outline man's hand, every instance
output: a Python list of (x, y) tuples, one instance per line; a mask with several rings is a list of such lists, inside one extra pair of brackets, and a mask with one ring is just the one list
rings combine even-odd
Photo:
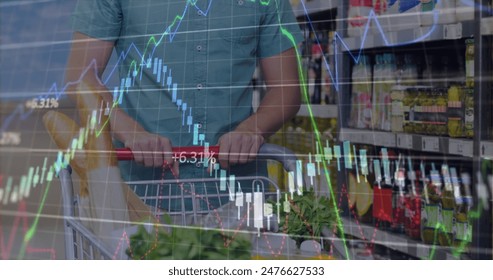
[(168, 138), (158, 135), (152, 134), (142, 129), (137, 131), (129, 133), (129, 135), (123, 139), (125, 147), (130, 148), (132, 151), (134, 157), (134, 161), (147, 167), (172, 167), (175, 175), (178, 175), (178, 163), (173, 161), (172, 148), (172, 143)]
[(220, 147), (219, 155), (218, 159), (222, 169), (227, 169), (231, 166), (238, 164), (244, 164), (252, 161), (256, 158), (259, 148), (264, 142), (264, 137), (259, 133), (251, 131), (247, 131), (235, 130), (224, 135), (219, 139), (218, 143)]

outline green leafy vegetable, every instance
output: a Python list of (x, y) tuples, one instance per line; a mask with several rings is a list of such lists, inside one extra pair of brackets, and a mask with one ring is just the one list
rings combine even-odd
[(142, 226), (140, 226), (137, 233), (130, 237), (130, 245), (126, 252), (129, 257), (133, 259), (160, 260), (170, 259), (179, 260), (214, 260), (229, 259), (233, 260), (244, 259), (250, 259), (251, 255), (250, 251), (251, 247), (251, 242), (239, 234), (235, 234), (234, 238), (219, 231), (185, 227), (180, 228), (176, 227), (172, 229), (170, 233), (154, 227), (154, 231), (149, 232)]
[(336, 217), (336, 210), (329, 199), (323, 196), (319, 197), (316, 196), (313, 190), (309, 190), (300, 195), (295, 194), (293, 198), (290, 202), (290, 210), (285, 217), (281, 217), (280, 227), (289, 235), (295, 240), (298, 247), (300, 246), (303, 241), (317, 239), (321, 236), (322, 229), (325, 227), (332, 228), (335, 223)]

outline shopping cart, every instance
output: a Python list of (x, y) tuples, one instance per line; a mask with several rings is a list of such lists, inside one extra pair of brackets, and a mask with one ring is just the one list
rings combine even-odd
[[(210, 213), (215, 209), (199, 207), (199, 203), (192, 203), (192, 209), (186, 209), (184, 201), (188, 200), (197, 201), (198, 199), (208, 201), (215, 198), (219, 203), (219, 207), (223, 206), (224, 197), (231, 194), (218, 192), (195, 195), (196, 184), (215, 183), (217, 188), (221, 178), (170, 180), (126, 182), (136, 192), (140, 187), (145, 189), (141, 198), (145, 202), (152, 201), (155, 205), (149, 205), (156, 217), (162, 214), (156, 202), (163, 198), (169, 201), (173, 199), (181, 199), (181, 211), (166, 211), (167, 216), (174, 217), (175, 225), (163, 225), (163, 227), (177, 226), (176, 221), (182, 226), (189, 225), (191, 217), (193, 223), (197, 222), (199, 218)], [(65, 246), (66, 259), (104, 259), (127, 258), (120, 253), (119, 255), (82, 223), (77, 213), (79, 198), (74, 192), (70, 165), (60, 171), (59, 177), (61, 182), (64, 220)], [(280, 162), (287, 172), (296, 171), (296, 157), (292, 151), (280, 146), (269, 144), (263, 144), (260, 149), (258, 155), (258, 160), (272, 160)], [(280, 196), (280, 191), (277, 183), (266, 177), (241, 177), (236, 180), (247, 180), (259, 185), (264, 196)], [(157, 185), (170, 185), (170, 187), (179, 184), (187, 184), (192, 191), (186, 193), (181, 187), (181, 194), (177, 195), (161, 194), (154, 193), (148, 194), (149, 185)], [(131, 150), (117, 150), (117, 156), (119, 160), (132, 160)], [(193, 153), (198, 153), (197, 148), (186, 147), (177, 149), (182, 156), (189, 156)], [(270, 191), (264, 182), (268, 182), (275, 191)], [(214, 150), (218, 152), (218, 147), (210, 147), (210, 151)], [(235, 188), (227, 183), (229, 188)]]

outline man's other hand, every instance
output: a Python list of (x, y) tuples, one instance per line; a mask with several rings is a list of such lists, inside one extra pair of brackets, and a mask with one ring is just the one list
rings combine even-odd
[(224, 135), (219, 139), (218, 143), (220, 147), (219, 155), (218, 159), (222, 169), (227, 169), (231, 166), (239, 164), (244, 164), (253, 161), (256, 157), (259, 149), (264, 142), (264, 137), (259, 133), (251, 131), (237, 131), (230, 132)]

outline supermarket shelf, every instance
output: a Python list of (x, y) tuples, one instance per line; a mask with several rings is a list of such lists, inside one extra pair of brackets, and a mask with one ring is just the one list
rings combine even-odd
[[(353, 143), (387, 147), (388, 148), (395, 148), (418, 151), (425, 152), (430, 152), (467, 157), (473, 158), (473, 140), (460, 139), (445, 137), (429, 136), (409, 134), (354, 129), (342, 128), (340, 134), (340, 141), (349, 141)], [(493, 143), (491, 143), (491, 148), (487, 142), (486, 144), (487, 148), (485, 148), (486, 152), (493, 154)]]
[(296, 17), (299, 17), (305, 15), (305, 11), (302, 3), (301, 2), (302, 1), (305, 3), (306, 10), (307, 10), (309, 14), (312, 14), (332, 9), (337, 7), (338, 1), (339, 0), (314, 0), (308, 2), (307, 0), (302, 0), (298, 2), (300, 2), (297, 6), (293, 6), (293, 10)]
[(483, 35), (493, 35), (493, 17), (489, 17), (487, 18), (483, 18), (481, 21), (481, 31)]
[(420, 241), (413, 240), (402, 234), (396, 234), (381, 230), (369, 225), (357, 224), (348, 218), (343, 217), (344, 229), (346, 234), (362, 239), (367, 240), (373, 243), (382, 245), (386, 247), (421, 259), (425, 259), (431, 256), (435, 259), (452, 260), (458, 259), (451, 252), (451, 248), (424, 244)]
[(308, 106), (310, 106), (312, 113), (314, 117), (323, 118), (337, 118), (338, 116), (338, 109), (337, 105), (310, 105), (302, 104), (298, 113), (297, 116), (306, 117), (310, 117), (310, 112), (309, 114)]
[(388, 132), (372, 131), (366, 130), (354, 129), (342, 128), (340, 132), (340, 140), (341, 142), (345, 141), (349, 141), (353, 143), (365, 144), (369, 145), (390, 147), (388, 148), (396, 147), (396, 139), (395, 134)]
[(493, 159), (493, 142), (489, 142), (485, 141), (486, 142), (481, 142), (481, 157), (486, 158)]
[(368, 49), (382, 47), (386, 47), (398, 45), (404, 42), (428, 42), (446, 40), (454, 40), (471, 36), (474, 34), (474, 21), (466, 21), (453, 24), (446, 24), (436, 25), (433, 31), (429, 36), (422, 38), (424, 36), (429, 33), (432, 27), (422, 27), (410, 29), (406, 29), (399, 31), (385, 33), (386, 42), (381, 34), (372, 34), (365, 37), (353, 37), (345, 38), (345, 41), (350, 51), (356, 51), (360, 50), (362, 44), (361, 39), (365, 40), (362, 49)]

